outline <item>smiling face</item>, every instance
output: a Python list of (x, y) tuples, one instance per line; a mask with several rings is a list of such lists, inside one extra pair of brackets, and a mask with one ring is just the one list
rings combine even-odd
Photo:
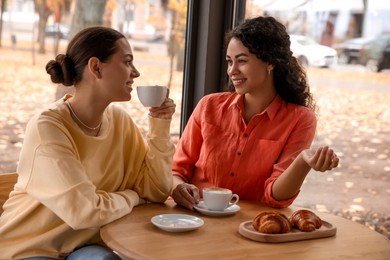
[(134, 79), (140, 76), (140, 74), (133, 64), (133, 54), (130, 46), (128, 42), (125, 38), (121, 38), (116, 42), (117, 50), (106, 63), (101, 63), (101, 82), (104, 87), (104, 91), (107, 98), (111, 101), (127, 101), (131, 99), (132, 86)]
[(249, 52), (248, 48), (245, 47), (241, 41), (233, 37), (228, 44), (226, 59), (228, 64), (227, 73), (232, 82), (236, 92), (241, 95), (262, 93), (268, 89), (273, 88), (272, 79), (272, 73), (268, 74), (269, 65), (261, 60), (256, 55)]

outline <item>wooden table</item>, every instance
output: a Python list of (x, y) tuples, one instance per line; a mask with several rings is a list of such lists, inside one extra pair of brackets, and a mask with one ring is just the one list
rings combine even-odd
[[(207, 216), (181, 208), (171, 200), (167, 200), (164, 204), (147, 204), (134, 208), (132, 213), (102, 228), (100, 233), (105, 243), (125, 259), (268, 259), (348, 259), (390, 259), (390, 241), (384, 236), (360, 224), (329, 214), (316, 212), (321, 218), (337, 227), (337, 234), (333, 237), (282, 243), (266, 243), (254, 241), (243, 237), (239, 232), (239, 226), (242, 222), (250, 220), (260, 211), (270, 209), (255, 202), (240, 200), (239, 205), (242, 209), (233, 215), (221, 217), (213, 217)], [(156, 215), (172, 213), (193, 215), (202, 218), (205, 222), (203, 226), (196, 230), (180, 233), (173, 233), (161, 230), (151, 223), (151, 218)], [(289, 208), (280, 210), (287, 215), (291, 214), (294, 209)]]

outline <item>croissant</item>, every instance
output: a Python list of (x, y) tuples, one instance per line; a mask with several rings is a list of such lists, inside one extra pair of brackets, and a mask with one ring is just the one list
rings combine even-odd
[(260, 212), (254, 219), (252, 223), (253, 228), (257, 231), (261, 232), (262, 233), (274, 234), (278, 234), (290, 232), (292, 228), (291, 224), (288, 219), (284, 214), (274, 211), (263, 211), (265, 212)]
[(320, 228), (322, 225), (322, 220), (314, 213), (308, 210), (303, 209), (295, 211), (292, 215), (291, 214), (290, 221), (294, 228), (295, 227), (304, 232), (310, 232)]

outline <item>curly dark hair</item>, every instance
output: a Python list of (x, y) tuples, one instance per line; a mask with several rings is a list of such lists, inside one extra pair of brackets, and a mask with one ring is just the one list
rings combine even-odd
[(46, 66), (46, 71), (50, 76), (53, 83), (60, 83), (66, 86), (71, 86), (81, 81), (83, 71), (88, 62), (91, 57), (96, 57), (102, 62), (108, 61), (112, 55), (116, 52), (117, 48), (116, 41), (126, 36), (111, 28), (96, 26), (98, 27), (90, 27), (82, 30), (75, 35), (69, 43), (67, 49), (66, 54), (59, 54), (55, 59), (48, 62)]
[[(308, 85), (305, 72), (293, 55), (290, 49), (290, 40), (287, 32), (285, 26), (272, 17), (264, 17), (260, 16), (254, 18), (248, 19), (226, 34), (225, 39), (226, 47), (231, 39), (235, 38), (241, 41), (245, 47), (263, 61), (273, 65), (273, 78), (276, 90), (278, 94), (284, 101), (304, 106), (309, 108), (314, 111), (315, 109), (315, 103)], [(229, 82), (228, 91), (235, 91), (231, 82)]]

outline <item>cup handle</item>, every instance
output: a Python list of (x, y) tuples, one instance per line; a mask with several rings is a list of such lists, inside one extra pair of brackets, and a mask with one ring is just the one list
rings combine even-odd
[[(230, 203), (235, 204), (237, 204), (239, 201), (239, 196), (236, 194), (232, 194)], [(231, 200), (234, 199), (234, 201)]]

